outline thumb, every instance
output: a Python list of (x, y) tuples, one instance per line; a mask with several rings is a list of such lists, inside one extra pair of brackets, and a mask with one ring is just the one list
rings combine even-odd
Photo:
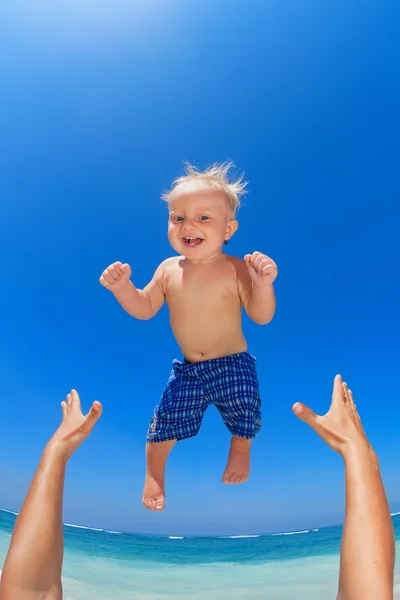
[(251, 258), (251, 255), (250, 254), (246, 254), (244, 257), (244, 259), (248, 266), (249, 266)]
[(125, 263), (123, 264), (122, 264), (120, 268), (124, 275), (129, 275), (131, 270), (129, 264)]
[(294, 413), (298, 416), (298, 418), (304, 422), (307, 422), (312, 428), (316, 430), (318, 426), (316, 413), (304, 404), (298, 402), (293, 405), (292, 409)]
[(100, 417), (102, 413), (102, 406), (100, 402), (94, 401), (92, 405), (90, 410), (86, 416), (84, 422), (83, 426), (85, 430), (90, 432), (93, 428), (95, 424)]

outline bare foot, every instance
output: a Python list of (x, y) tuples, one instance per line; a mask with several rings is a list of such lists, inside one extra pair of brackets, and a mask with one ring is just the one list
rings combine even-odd
[(163, 480), (158, 483), (157, 480), (149, 473), (146, 474), (142, 500), (143, 505), (150, 510), (163, 511), (165, 504), (165, 497), (164, 484)]
[(228, 484), (240, 484), (248, 480), (250, 469), (250, 451), (252, 440), (235, 436), (232, 436), (231, 446), (228, 459), (228, 463), (222, 478), (223, 483)]
[(170, 440), (170, 441), (151, 443), (146, 443), (146, 456), (147, 462), (146, 471), (146, 475), (143, 493), (142, 502), (149, 510), (163, 511), (165, 504), (165, 497), (164, 478), (167, 459), (177, 440)]

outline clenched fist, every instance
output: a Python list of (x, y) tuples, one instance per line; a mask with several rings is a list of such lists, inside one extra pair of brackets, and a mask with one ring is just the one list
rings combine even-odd
[(244, 259), (247, 265), (250, 277), (255, 285), (262, 287), (272, 284), (276, 278), (278, 273), (277, 265), (271, 258), (257, 251), (250, 254), (245, 255)]
[(131, 274), (131, 268), (127, 263), (123, 264), (118, 261), (112, 264), (105, 269), (102, 274), (99, 280), (101, 285), (113, 292), (119, 291), (123, 289), (129, 282)]

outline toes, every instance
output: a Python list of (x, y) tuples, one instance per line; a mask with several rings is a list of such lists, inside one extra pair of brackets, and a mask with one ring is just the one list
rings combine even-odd
[(225, 472), (223, 476), (222, 480), (224, 484), (230, 484), (231, 482), (231, 480), (232, 474), (228, 472)]
[(154, 510), (155, 508), (155, 500), (151, 498), (145, 497), (143, 497), (142, 500), (143, 505), (148, 509), (150, 510)]
[(224, 484), (239, 484), (244, 482), (248, 480), (248, 475), (245, 473), (232, 473), (228, 472), (223, 475), (223, 476), (222, 480)]
[(152, 503), (154, 502), (151, 499), (143, 497), (142, 499), (142, 503), (147, 509), (152, 510), (153, 510)]
[(162, 511), (164, 508), (164, 499), (162, 496), (155, 501), (155, 510), (160, 511)]
[(235, 483), (238, 484), (243, 483), (248, 480), (248, 475), (244, 473), (240, 473), (242, 474), (238, 474), (236, 477)]
[(164, 497), (153, 498), (143, 497), (142, 500), (142, 504), (148, 509), (154, 511), (161, 511), (164, 509), (165, 501)]

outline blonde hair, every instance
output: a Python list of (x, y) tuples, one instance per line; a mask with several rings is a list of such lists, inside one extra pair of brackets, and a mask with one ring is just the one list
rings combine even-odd
[(247, 193), (246, 188), (248, 182), (244, 181), (244, 173), (238, 176), (230, 177), (230, 171), (236, 168), (232, 161), (227, 161), (220, 164), (215, 163), (209, 167), (202, 171), (187, 162), (184, 163), (185, 167), (185, 174), (174, 180), (171, 190), (167, 191), (162, 195), (162, 199), (169, 203), (171, 194), (179, 185), (193, 181), (198, 181), (213, 189), (223, 192), (227, 197), (233, 216), (240, 207), (240, 200), (241, 196)]

